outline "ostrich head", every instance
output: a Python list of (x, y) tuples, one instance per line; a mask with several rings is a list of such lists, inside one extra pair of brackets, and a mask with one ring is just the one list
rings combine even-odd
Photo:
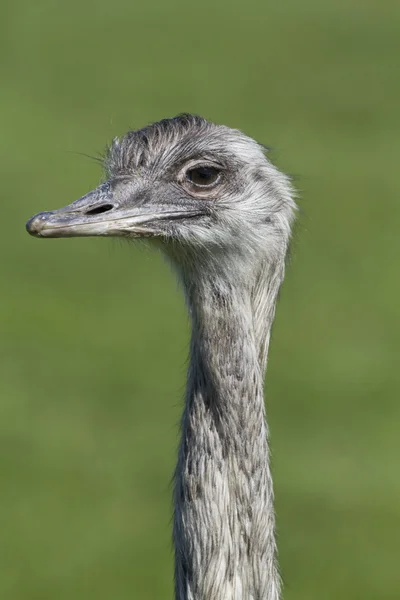
[(115, 139), (106, 154), (105, 161), (107, 180), (94, 190), (64, 208), (35, 215), (27, 223), (27, 232), (39, 237), (110, 236), (154, 238), (183, 273), (196, 271), (200, 268), (215, 276), (222, 270), (238, 279), (241, 273), (255, 272), (266, 260), (271, 261), (286, 248), (290, 230), (290, 223), (294, 205), (288, 180), (267, 160), (263, 147), (239, 131), (211, 123), (200, 117), (188, 115), (180, 115), (128, 133), (121, 139)]

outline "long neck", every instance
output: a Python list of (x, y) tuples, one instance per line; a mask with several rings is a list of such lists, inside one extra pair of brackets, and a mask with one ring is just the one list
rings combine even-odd
[[(266, 286), (262, 294), (257, 284), (248, 287), (237, 282), (216, 286), (215, 282), (201, 280), (186, 287), (192, 320), (191, 359), (175, 485), (174, 539), (176, 558), (176, 600), (278, 600), (280, 583), (275, 560), (273, 490), (270, 469), (263, 391), (263, 382), (269, 333), (282, 272), (276, 278), (269, 276), (272, 287)], [(263, 328), (260, 323), (260, 303), (264, 311)]]

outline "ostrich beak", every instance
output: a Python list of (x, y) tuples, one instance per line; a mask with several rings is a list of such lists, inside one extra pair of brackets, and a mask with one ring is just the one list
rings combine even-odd
[(135, 198), (130, 198), (128, 203), (125, 198), (117, 198), (122, 194), (115, 194), (112, 183), (108, 181), (73, 203), (61, 209), (36, 214), (26, 224), (27, 232), (34, 236), (53, 238), (87, 236), (112, 236), (149, 237), (161, 234), (163, 229), (156, 225), (162, 225), (162, 221), (186, 218), (199, 215), (199, 211), (165, 204), (156, 204), (139, 200), (135, 204)]

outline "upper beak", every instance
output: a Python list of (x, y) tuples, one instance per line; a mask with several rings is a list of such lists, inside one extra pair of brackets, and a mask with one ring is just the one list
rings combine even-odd
[(140, 237), (156, 235), (160, 232), (157, 226), (157, 221), (194, 216), (194, 211), (178, 209), (177, 207), (156, 207), (142, 202), (136, 203), (130, 201), (128, 207), (125, 202), (122, 207), (114, 196), (113, 187), (110, 182), (106, 182), (97, 188), (78, 200), (63, 208), (54, 211), (38, 213), (27, 222), (26, 229), (33, 236), (49, 238), (87, 236), (136, 236)]

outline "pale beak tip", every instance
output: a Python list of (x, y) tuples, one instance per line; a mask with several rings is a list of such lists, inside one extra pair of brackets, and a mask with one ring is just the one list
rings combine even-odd
[(30, 218), (26, 224), (26, 229), (28, 233), (34, 236), (39, 237), (44, 226), (51, 212), (43, 212), (37, 214)]

